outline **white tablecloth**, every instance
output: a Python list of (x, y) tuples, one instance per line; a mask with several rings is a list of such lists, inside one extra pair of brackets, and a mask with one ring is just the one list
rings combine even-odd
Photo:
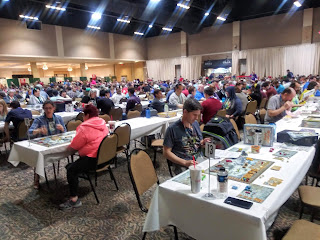
[[(45, 176), (44, 169), (48, 164), (54, 161), (61, 159), (70, 155), (70, 154), (67, 150), (67, 148), (70, 143), (67, 143), (51, 147), (47, 147), (36, 144), (31, 142), (30, 145), (28, 140), (24, 140), (26, 141), (17, 142), (13, 144), (8, 160), (12, 165), (17, 166), (21, 161), (32, 167), (36, 167), (36, 173), (43, 177)], [(74, 134), (75, 136), (75, 131)]]
[[(249, 154), (250, 157), (266, 160), (275, 161), (274, 165), (281, 166), (280, 172), (269, 169), (264, 172), (262, 178), (258, 178), (252, 183), (261, 185), (271, 177), (276, 177), (284, 180), (281, 184), (277, 186), (271, 194), (262, 204), (254, 203), (250, 210), (239, 208), (223, 203), (224, 199), (206, 200), (201, 197), (208, 191), (206, 180), (199, 194), (192, 194), (189, 186), (169, 180), (161, 184), (157, 189), (154, 194), (144, 226), (143, 231), (155, 231), (163, 227), (171, 224), (176, 226), (182, 231), (196, 239), (217, 239), (231, 240), (236, 239), (246, 239), (263, 240), (267, 239), (266, 232), (273, 222), (279, 209), (291, 195), (299, 185), (305, 175), (311, 164), (315, 151), (314, 147), (308, 148), (309, 152), (301, 151), (287, 161), (274, 160), (269, 152), (269, 148), (264, 147), (259, 155), (253, 154)], [(246, 184), (229, 180), (229, 192), (228, 196), (235, 197), (245, 188)], [(211, 190), (216, 191), (216, 176), (211, 176)], [(210, 162), (206, 161), (200, 164), (204, 169), (208, 168)], [(276, 151), (280, 149), (281, 143), (275, 143), (274, 147)], [(215, 164), (219, 161), (215, 159), (211, 161), (211, 165)], [(234, 185), (238, 186), (237, 190), (230, 189)], [(248, 145), (238, 144), (239, 148)]]

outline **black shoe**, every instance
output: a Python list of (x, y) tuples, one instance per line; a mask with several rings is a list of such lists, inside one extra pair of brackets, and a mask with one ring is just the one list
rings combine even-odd
[(73, 208), (77, 208), (82, 206), (82, 202), (79, 199), (75, 202), (70, 199), (64, 203), (59, 205), (59, 209), (62, 210), (68, 210)]

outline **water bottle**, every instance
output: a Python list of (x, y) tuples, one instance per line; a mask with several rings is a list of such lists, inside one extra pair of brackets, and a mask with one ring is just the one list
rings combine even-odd
[(149, 108), (147, 108), (146, 111), (146, 118), (150, 118), (151, 117), (151, 113)]
[(224, 167), (221, 167), (218, 173), (217, 174), (217, 198), (223, 198), (221, 199), (227, 198), (228, 192), (228, 173)]
[(166, 114), (169, 110), (168, 104), (165, 104), (164, 109), (164, 111)]
[(223, 102), (221, 103), (224, 103), (226, 99), (225, 97), (222, 97), (221, 101)]

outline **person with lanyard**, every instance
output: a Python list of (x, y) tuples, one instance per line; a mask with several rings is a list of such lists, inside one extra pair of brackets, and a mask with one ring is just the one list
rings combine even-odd
[(29, 105), (43, 104), (45, 100), (44, 99), (40, 94), (40, 90), (36, 88), (34, 88), (33, 93), (34, 94), (30, 96)]
[[(41, 116), (35, 119), (28, 132), (32, 137), (42, 137), (50, 135), (53, 135), (66, 132), (67, 131), (62, 118), (58, 115), (54, 115), (55, 108), (55, 104), (50, 100), (46, 100), (43, 104), (44, 115)], [(34, 181), (34, 188), (37, 189), (39, 188), (39, 177), (40, 176), (35, 173)]]
[(211, 140), (209, 138), (203, 139), (199, 124), (197, 121), (201, 113), (202, 108), (199, 102), (194, 99), (190, 98), (185, 101), (183, 108), (183, 115), (181, 119), (170, 125), (166, 131), (164, 139), (164, 150), (163, 150), (165, 158), (172, 162), (175, 168), (174, 171), (177, 174), (185, 170), (193, 164), (193, 156), (197, 157), (200, 151), (200, 149), (207, 142)]

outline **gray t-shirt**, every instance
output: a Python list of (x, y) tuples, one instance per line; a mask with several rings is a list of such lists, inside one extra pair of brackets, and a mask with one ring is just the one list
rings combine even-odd
[[(282, 100), (281, 95), (282, 94), (278, 94), (271, 97), (268, 102), (267, 110), (276, 110), (281, 108), (284, 104), (285, 102)], [(265, 122), (272, 123), (274, 123), (281, 119), (286, 115), (286, 111), (284, 111), (278, 115), (272, 117), (268, 115), (268, 111), (267, 112), (265, 116)]]

